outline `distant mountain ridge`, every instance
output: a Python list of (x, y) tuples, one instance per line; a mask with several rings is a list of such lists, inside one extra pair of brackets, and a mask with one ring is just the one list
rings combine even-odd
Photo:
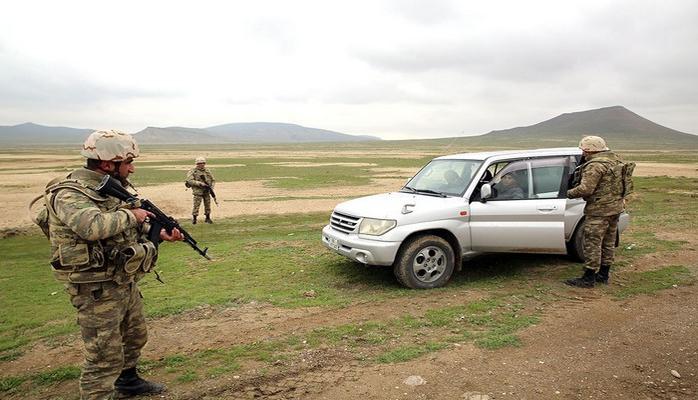
[[(593, 134), (604, 137), (612, 148), (635, 149), (664, 147), (678, 149), (698, 149), (698, 136), (678, 131), (655, 123), (621, 106), (613, 106), (585, 111), (566, 113), (533, 125), (493, 131), (482, 135), (428, 140), (462, 144), (472, 146), (503, 147), (557, 147), (576, 146), (582, 136)], [(261, 122), (220, 124), (206, 128), (168, 127), (148, 127), (134, 134), (140, 144), (214, 144), (237, 143), (299, 143), (322, 142), (348, 142), (382, 140), (376, 137), (352, 135), (326, 130), (285, 123)], [(41, 144), (80, 144), (92, 130), (63, 127), (50, 127), (29, 123), (12, 126), (0, 126), (0, 145)]]
[(32, 123), (24, 123), (13, 126), (0, 126), (0, 144), (65, 144), (82, 143), (89, 134), (95, 130), (92, 129), (82, 129), (66, 127), (56, 127), (44, 126)]
[[(233, 123), (204, 128), (170, 127), (148, 127), (134, 134), (139, 144), (180, 144), (273, 143), (323, 142), (349, 142), (382, 140), (378, 137), (363, 135), (351, 135), (323, 129), (305, 127), (300, 125), (284, 123), (252, 122), (250, 123)], [(20, 125), (10, 126), (0, 126), (0, 144), (12, 145), (33, 144), (80, 144), (95, 129), (81, 129), (61, 127), (51, 127), (30, 123), (25, 123)]]
[(295, 124), (271, 122), (250, 122), (248, 123), (231, 123), (199, 129), (175, 127), (165, 128), (154, 128), (150, 127), (134, 134), (139, 143), (248, 143), (286, 143), (309, 142), (346, 142), (382, 140), (378, 137), (362, 135), (350, 135), (328, 130), (307, 127)]

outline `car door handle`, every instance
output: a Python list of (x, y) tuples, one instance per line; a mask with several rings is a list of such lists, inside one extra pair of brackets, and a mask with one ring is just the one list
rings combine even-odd
[(543, 212), (550, 212), (556, 210), (557, 210), (558, 207), (555, 205), (547, 205), (545, 206), (541, 206), (537, 207), (537, 210)]

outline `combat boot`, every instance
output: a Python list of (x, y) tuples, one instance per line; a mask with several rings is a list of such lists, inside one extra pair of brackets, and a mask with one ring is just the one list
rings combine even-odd
[(206, 217), (205, 219), (205, 223), (212, 224), (213, 222), (210, 217), (210, 214), (206, 214), (205, 217)]
[(147, 394), (156, 394), (164, 392), (166, 388), (164, 385), (142, 379), (137, 373), (136, 366), (122, 371), (120, 375), (115, 382), (114, 386), (119, 395), (124, 396), (133, 396)]
[(610, 265), (601, 265), (599, 270), (597, 274), (596, 272), (595, 279), (595, 281), (598, 283), (608, 284), (609, 279)]
[(583, 276), (579, 278), (569, 279), (565, 281), (565, 284), (572, 286), (580, 287), (585, 288), (593, 288), (595, 284), (596, 277), (596, 273), (593, 269), (585, 268)]
[(196, 224), (197, 222), (197, 217), (198, 216), (194, 215), (192, 217), (192, 224)]

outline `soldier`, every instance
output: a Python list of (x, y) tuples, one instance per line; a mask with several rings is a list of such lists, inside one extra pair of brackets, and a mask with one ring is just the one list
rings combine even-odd
[[(87, 158), (86, 167), (75, 170), (62, 180), (49, 182), (44, 196), (48, 218), (48, 230), (52, 253), (51, 264), (55, 278), (64, 283), (72, 304), (77, 310), (77, 319), (84, 344), (85, 359), (80, 380), (81, 399), (112, 399), (116, 394), (129, 395), (160, 393), (166, 389), (163, 385), (139, 378), (136, 367), (141, 351), (147, 340), (147, 333), (141, 296), (137, 283), (154, 265), (157, 255), (157, 248), (146, 239), (148, 226), (147, 218), (153, 214), (140, 208), (127, 209), (119, 199), (101, 196), (95, 189), (105, 175), (111, 175), (128, 188), (128, 176), (135, 171), (133, 161), (139, 154), (137, 143), (130, 135), (117, 131), (95, 131), (85, 141), (81, 154)], [(162, 229), (160, 239), (170, 241), (183, 240), (180, 232), (175, 229), (170, 236)]]
[(210, 191), (215, 185), (215, 180), (210, 170), (206, 168), (206, 159), (203, 157), (197, 157), (195, 163), (195, 167), (190, 170), (187, 175), (185, 185), (192, 189), (193, 197), (192, 224), (196, 224), (202, 198), (204, 203), (205, 219), (205, 223), (213, 223), (210, 217), (211, 209), (211, 195)]
[(578, 185), (567, 191), (567, 198), (583, 198), (586, 202), (584, 228), (584, 252), (585, 264), (584, 273), (581, 277), (564, 281), (568, 285), (587, 288), (593, 287), (596, 282), (608, 283), (609, 273), (614, 257), (614, 248), (616, 243), (617, 227), (619, 216), (624, 208), (624, 186), (622, 174), (618, 173), (618, 166), (623, 164), (621, 158), (609, 150), (603, 138), (596, 136), (586, 136), (579, 142), (579, 147), (583, 152), (585, 163), (580, 166), (581, 172), (581, 179)]

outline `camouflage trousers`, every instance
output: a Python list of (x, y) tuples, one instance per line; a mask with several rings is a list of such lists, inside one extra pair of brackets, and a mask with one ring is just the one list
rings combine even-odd
[(584, 224), (584, 251), (585, 267), (594, 270), (598, 270), (601, 264), (609, 266), (613, 263), (619, 215), (613, 215), (611, 216), (586, 216)]
[(123, 369), (135, 367), (140, 356), (141, 350), (147, 341), (147, 332), (141, 295), (136, 282), (119, 285), (113, 282), (90, 284), (67, 284), (66, 289), (71, 296), (71, 303), (77, 310), (79, 324), (84, 345), (85, 360), (80, 379), (80, 391), (82, 400), (103, 399), (112, 399), (114, 395), (114, 384)]
[(204, 204), (204, 210), (205, 214), (210, 215), (211, 211), (211, 199), (210, 195), (207, 191), (205, 194), (201, 195), (193, 194), (193, 205), (192, 216), (198, 216), (201, 203), (202, 199)]

